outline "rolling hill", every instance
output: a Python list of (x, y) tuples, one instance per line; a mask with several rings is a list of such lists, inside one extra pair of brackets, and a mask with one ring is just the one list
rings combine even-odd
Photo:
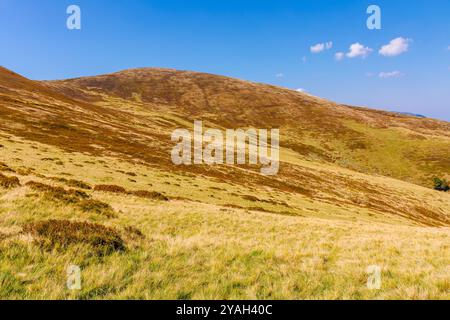
[[(450, 122), (339, 104), (288, 89), (203, 73), (152, 68), (128, 70), (112, 74), (56, 81), (32, 81), (6, 69), (0, 68), (0, 246), (6, 252), (0, 255), (1, 297), (86, 298), (349, 298), (410, 297), (444, 298), (449, 296), (450, 194), (432, 190), (433, 177), (450, 179)], [(201, 120), (211, 129), (280, 128), (280, 174), (270, 177), (260, 175), (258, 166), (208, 165), (176, 166), (171, 163), (171, 132), (178, 128), (192, 129), (194, 120)], [(62, 285), (67, 264), (82, 264), (85, 286), (81, 291), (71, 292)], [(374, 264), (385, 266), (386, 284), (380, 292), (365, 289), (365, 267)], [(105, 254), (94, 255), (90, 238), (94, 231), (112, 243)], [(51, 278), (52, 265), (57, 265), (58, 276)], [(102, 279), (95, 276), (102, 268), (108, 270)]]

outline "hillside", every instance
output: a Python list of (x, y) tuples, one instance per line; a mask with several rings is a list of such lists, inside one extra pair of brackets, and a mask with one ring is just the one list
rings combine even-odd
[[(431, 190), (433, 177), (450, 178), (450, 123), (442, 121), (343, 105), (287, 89), (209, 74), (165, 69), (134, 69), (107, 75), (57, 81), (32, 81), (1, 67), (0, 72), (0, 244), (1, 297), (88, 298), (130, 297), (135, 298), (341, 298), (410, 297), (444, 298), (449, 296), (450, 234), (450, 194)], [(261, 176), (257, 166), (174, 166), (170, 160), (171, 132), (177, 128), (192, 128), (193, 120), (202, 120), (209, 128), (280, 128), (281, 163), (279, 174), (271, 177)], [(71, 235), (43, 233), (53, 229), (72, 230), (67, 221), (86, 221), (112, 229), (94, 231), (117, 240), (103, 255), (93, 255), (89, 238), (94, 228), (73, 225), (74, 230), (92, 230)], [(80, 292), (66, 292), (62, 286), (67, 264), (83, 264), (86, 287)], [(386, 286), (378, 293), (365, 289), (365, 267), (374, 264), (386, 266)], [(106, 269), (104, 278), (95, 277), (97, 271)], [(59, 276), (50, 278), (55, 265)]]

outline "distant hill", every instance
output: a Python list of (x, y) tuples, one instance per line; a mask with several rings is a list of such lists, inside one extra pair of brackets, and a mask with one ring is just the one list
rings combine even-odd
[(412, 116), (420, 118), (428, 118), (425, 116), (420, 114), (416, 114), (408, 112), (397, 112), (404, 115)]

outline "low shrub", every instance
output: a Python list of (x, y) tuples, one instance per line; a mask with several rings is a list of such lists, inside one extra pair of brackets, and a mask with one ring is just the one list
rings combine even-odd
[(0, 187), (7, 188), (5, 189), (10, 189), (21, 186), (20, 182), (18, 178), (14, 176), (10, 177), (4, 175), (0, 173)]
[(129, 176), (136, 177), (137, 177), (137, 174), (133, 172), (126, 172), (125, 174)]
[(61, 187), (56, 187), (37, 182), (31, 181), (25, 184), (36, 191), (43, 192), (45, 197), (46, 197), (50, 200), (59, 201), (65, 204), (70, 204), (75, 205), (79, 208), (84, 212), (93, 213), (103, 215), (109, 218), (115, 217), (114, 211), (110, 205), (106, 203), (96, 200), (92, 199), (88, 194), (83, 191), (75, 189), (71, 189), (67, 190)]
[(170, 200), (166, 196), (158, 192), (154, 191), (150, 192), (151, 191), (140, 190), (138, 191), (134, 191), (130, 193), (138, 197), (154, 200), (166, 201)]
[(125, 231), (133, 237), (135, 237), (143, 239), (145, 238), (145, 236), (142, 232), (142, 231), (135, 227), (131, 226), (128, 226), (124, 228)]
[(71, 187), (83, 189), (87, 190), (91, 190), (92, 188), (90, 185), (82, 181), (77, 180), (73, 179), (70, 179), (66, 181), (66, 184)]
[(450, 187), (448, 182), (444, 179), (434, 178), (434, 189), (438, 191), (441, 191), (446, 192), (450, 190)]
[(15, 170), (11, 169), (9, 166), (2, 162), (0, 162), (0, 172), (8, 172), (15, 173)]
[(96, 200), (92, 199), (85, 199), (87, 200), (82, 200), (78, 205), (81, 210), (85, 212), (90, 212), (106, 216), (108, 218), (112, 218), (116, 217), (114, 211), (110, 205), (101, 201)]
[(261, 200), (256, 197), (251, 195), (245, 195), (241, 197), (243, 198), (243, 199), (254, 202), (258, 202)]
[(34, 174), (34, 170), (31, 168), (18, 168), (16, 172), (18, 172), (16, 173), (22, 176), (27, 176), (33, 174)]
[(94, 191), (108, 192), (113, 193), (119, 193), (126, 194), (127, 192), (125, 188), (115, 185), (97, 185), (94, 187)]
[(67, 204), (73, 204), (77, 203), (82, 199), (87, 199), (91, 197), (83, 191), (74, 189), (67, 190), (58, 186), (56, 187), (37, 182), (31, 181), (25, 185), (36, 191), (43, 192), (46, 196), (52, 200), (58, 200), (63, 202)]
[(98, 224), (86, 222), (74, 222), (67, 220), (50, 220), (26, 224), (23, 228), (23, 233), (32, 235), (36, 242), (41, 246), (49, 249), (60, 248), (64, 249), (73, 244), (85, 244), (90, 246), (99, 253), (109, 254), (115, 251), (123, 251), (126, 249), (125, 244), (118, 232), (111, 228)]

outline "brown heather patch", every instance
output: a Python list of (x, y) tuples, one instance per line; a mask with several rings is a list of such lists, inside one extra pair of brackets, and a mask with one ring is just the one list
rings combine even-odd
[(6, 188), (7, 189), (11, 189), (17, 187), (18, 187), (21, 185), (19, 179), (16, 177), (9, 177), (4, 175), (0, 173), (0, 187)]
[(83, 191), (79, 190), (71, 189), (67, 190), (58, 186), (56, 187), (37, 182), (31, 181), (25, 185), (36, 191), (43, 192), (50, 198), (55, 200), (59, 200), (67, 204), (78, 203), (82, 199), (87, 199), (91, 197)]
[(112, 193), (127, 194), (127, 193), (126, 189), (120, 186), (114, 185), (97, 185), (94, 187), (94, 191), (107, 192)]
[(77, 180), (73, 179), (69, 179), (57, 177), (53, 177), (49, 179), (66, 184), (67, 186), (81, 189), (90, 190), (93, 188), (88, 184), (82, 181)]
[(242, 199), (254, 202), (259, 202), (260, 200), (260, 199), (254, 196), (250, 195), (245, 195), (241, 197), (243, 198)]
[(92, 199), (84, 199), (84, 200), (79, 201), (78, 206), (82, 211), (87, 212), (91, 212), (96, 214), (103, 215), (108, 218), (114, 218), (117, 216), (114, 212), (113, 208), (108, 204), (98, 200)]
[(129, 195), (133, 195), (138, 197), (143, 198), (154, 200), (166, 201), (170, 200), (166, 196), (158, 192), (154, 191), (139, 190), (137, 191), (128, 191), (124, 188), (120, 186), (114, 185), (97, 185), (94, 187), (94, 191), (106, 192), (120, 194)]
[(138, 190), (140, 191), (135, 191), (131, 192), (131, 194), (138, 197), (143, 198), (154, 200), (167, 201), (169, 200), (169, 198), (159, 192), (153, 191), (152, 192), (143, 190)]
[(71, 189), (67, 190), (61, 187), (57, 187), (48, 185), (41, 183), (30, 181), (25, 185), (36, 191), (44, 193), (44, 196), (50, 200), (62, 202), (62, 203), (71, 205), (75, 205), (84, 212), (92, 213), (106, 216), (108, 218), (113, 218), (116, 216), (112, 207), (108, 204), (97, 200), (91, 199), (90, 195), (81, 190)]
[(97, 253), (104, 254), (109, 254), (115, 251), (123, 251), (126, 249), (125, 244), (118, 232), (111, 228), (106, 227), (102, 225), (86, 222), (74, 222), (67, 220), (48, 220), (26, 224), (23, 228), (23, 233), (32, 235), (38, 245), (48, 249), (60, 248), (65, 249), (70, 245), (83, 244), (91, 246)]
[(142, 232), (142, 231), (135, 227), (131, 226), (128, 226), (123, 229), (133, 238), (145, 239), (145, 235)]
[(16, 171), (16, 173), (22, 176), (26, 176), (34, 174), (35, 175), (36, 175), (35, 170), (32, 168), (18, 168)]
[(82, 181), (77, 180), (73, 179), (70, 179), (66, 181), (66, 185), (73, 187), (87, 190), (91, 190), (92, 188), (90, 185)]
[(8, 172), (15, 173), (15, 170), (11, 169), (9, 166), (2, 162), (0, 162), (0, 172)]

